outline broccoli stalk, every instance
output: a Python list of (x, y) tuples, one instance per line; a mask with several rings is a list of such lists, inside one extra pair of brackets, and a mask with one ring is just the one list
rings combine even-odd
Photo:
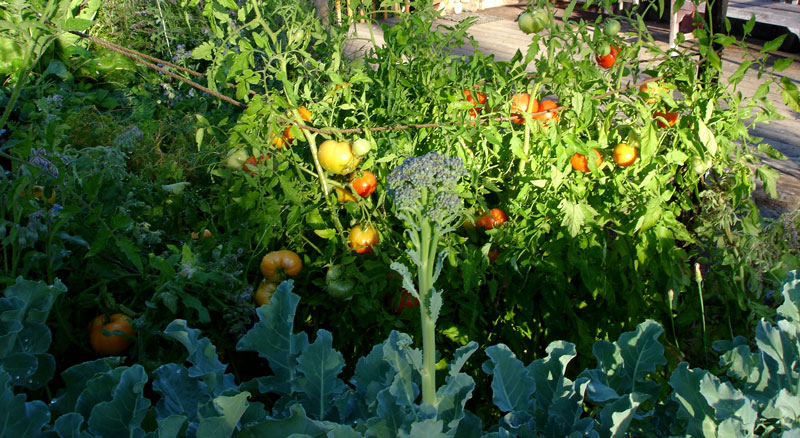
[(415, 287), (411, 272), (403, 263), (393, 262), (390, 267), (402, 276), (403, 287), (420, 302), (423, 350), (423, 362), (421, 370), (423, 403), (436, 406), (435, 369), (435, 326), (442, 304), (442, 290), (435, 289), (434, 284), (440, 273), (447, 251), (437, 251), (442, 237), (454, 229), (453, 224), (462, 214), (463, 202), (458, 193), (458, 179), (468, 174), (460, 158), (448, 158), (434, 152), (422, 156), (408, 158), (387, 177), (388, 193), (394, 204), (395, 214), (408, 225), (405, 231), (413, 246), (406, 251), (417, 270), (417, 287)]

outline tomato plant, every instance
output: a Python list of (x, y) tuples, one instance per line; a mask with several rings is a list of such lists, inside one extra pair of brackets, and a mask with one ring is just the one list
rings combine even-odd
[(610, 52), (605, 55), (596, 54), (595, 57), (596, 61), (599, 65), (605, 69), (609, 69), (615, 64), (617, 57), (618, 53), (618, 49), (614, 45), (610, 45)]
[[(590, 170), (588, 165), (588, 161), (585, 155), (579, 153), (575, 153), (571, 159), (571, 165), (574, 170), (582, 172), (589, 172)], [(598, 169), (603, 161), (602, 157), (597, 149), (592, 149), (596, 156), (595, 160), (596, 166)]]
[(649, 104), (655, 103), (659, 100), (659, 96), (663, 93), (668, 93), (669, 89), (667, 87), (660, 85), (656, 82), (648, 82), (650, 83), (643, 84), (639, 87), (639, 91), (646, 96), (645, 101)]
[(132, 319), (125, 314), (117, 313), (107, 317), (104, 313), (98, 316), (89, 324), (89, 339), (92, 349), (97, 353), (104, 356), (118, 355), (125, 351), (132, 343), (136, 335), (136, 331), (132, 328), (131, 323)]
[(497, 226), (502, 224), (507, 221), (507, 217), (506, 213), (502, 210), (498, 208), (494, 208), (489, 210), (489, 212), (479, 217), (476, 221), (476, 226), (479, 228), (483, 228), (486, 230), (490, 230)]
[[(481, 111), (481, 107), (485, 104), (486, 100), (486, 95), (479, 91), (475, 91), (466, 89), (468, 90), (463, 90), (463, 93), (467, 101), (475, 107), (470, 109), (469, 110), (468, 114), (473, 118), (477, 117)], [(474, 91), (474, 97), (472, 96)]]
[(373, 193), (377, 186), (377, 180), (375, 176), (372, 172), (368, 171), (362, 171), (358, 177), (353, 176), (351, 180), (351, 184), (354, 190), (358, 195), (362, 197), (366, 197)]
[(345, 174), (351, 172), (358, 165), (359, 159), (354, 154), (348, 142), (338, 142), (334, 140), (326, 140), (319, 146), (318, 153), (320, 165), (326, 170), (335, 174)]
[(345, 299), (351, 297), (355, 290), (355, 281), (347, 275), (345, 268), (340, 265), (331, 265), (326, 273), (325, 282), (327, 291), (330, 296), (339, 299)]
[(558, 122), (558, 112), (554, 111), (548, 111), (549, 110), (553, 109), (558, 107), (558, 104), (551, 100), (545, 99), (539, 102), (536, 112), (542, 112), (547, 110), (548, 112), (534, 116), (532, 117), (537, 120), (545, 121), (544, 125), (546, 126), (548, 124), (545, 122), (552, 120)]
[(288, 277), (296, 276), (302, 269), (302, 262), (299, 256), (294, 252), (290, 250), (278, 250), (266, 254), (262, 259), (260, 266), (262, 274), (266, 279), (272, 282), (280, 281)]
[(632, 165), (638, 157), (638, 153), (636, 148), (625, 143), (618, 143), (613, 150), (613, 158), (616, 164), (620, 166), (626, 167)]
[(371, 226), (362, 227), (361, 225), (357, 225), (352, 227), (349, 233), (349, 245), (355, 252), (360, 254), (371, 253), (373, 250), (373, 246), (379, 243), (380, 239), (377, 229)]

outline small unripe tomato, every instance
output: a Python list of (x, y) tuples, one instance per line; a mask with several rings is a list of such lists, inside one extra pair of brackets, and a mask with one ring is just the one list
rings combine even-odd
[[(92, 349), (99, 354), (105, 356), (119, 355), (131, 345), (136, 334), (130, 323), (132, 319), (126, 315), (119, 313), (107, 317), (105, 314), (98, 315), (89, 326), (89, 338)], [(122, 334), (117, 334), (112, 332), (119, 332)]]
[(236, 149), (227, 159), (226, 164), (228, 167), (237, 170), (241, 170), (245, 162), (248, 158), (248, 154), (242, 149)]
[(359, 177), (355, 177), (351, 179), (351, 184), (354, 190), (359, 196), (363, 197), (367, 197), (375, 191), (377, 184), (377, 180), (375, 176), (372, 172), (368, 171), (363, 171)]
[(612, 37), (616, 35), (620, 31), (621, 27), (620, 22), (614, 19), (610, 19), (604, 26), (603, 31), (606, 36)]
[(369, 253), (373, 251), (372, 247), (380, 241), (378, 232), (376, 228), (369, 226), (361, 227), (361, 225), (357, 225), (351, 228), (349, 236), (349, 245), (355, 252), (360, 254)]
[(358, 157), (361, 157), (369, 153), (372, 147), (370, 141), (363, 138), (357, 138), (353, 143), (351, 147), (353, 154)]

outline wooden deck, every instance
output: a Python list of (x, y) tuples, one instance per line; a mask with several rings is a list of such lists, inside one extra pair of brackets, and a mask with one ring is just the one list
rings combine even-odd
[[(783, 104), (779, 87), (772, 87), (766, 97), (786, 119), (766, 124), (761, 124), (752, 131), (753, 135), (764, 138), (764, 142), (778, 149), (790, 159), (784, 161), (768, 159), (763, 160), (780, 172), (779, 189), (780, 199), (772, 200), (762, 193), (756, 193), (756, 199), (766, 206), (765, 214), (779, 213), (800, 208), (800, 115)], [(471, 27), (469, 33), (476, 40), (479, 50), (485, 54), (494, 54), (497, 60), (510, 60), (518, 50), (525, 52), (530, 42), (530, 37), (521, 32), (513, 19), (522, 10), (522, 6), (505, 6), (471, 13), (479, 17), (481, 23)], [(348, 46), (349, 52), (355, 56), (370, 48), (368, 25), (363, 23), (355, 26), (353, 37)], [(737, 70), (746, 54), (744, 50), (737, 48), (727, 48), (723, 54), (723, 75), (728, 76)], [(796, 59), (789, 68), (780, 73), (800, 87), (800, 56), (786, 53), (775, 53), (772, 60), (782, 57), (791, 57)], [(739, 86), (739, 90), (745, 95), (752, 95), (761, 83), (757, 77), (758, 72), (751, 68)], [(667, 24), (647, 23), (657, 43), (666, 49), (668, 45), (669, 28)], [(381, 28), (372, 26), (376, 44), (383, 44)], [(455, 49), (454, 54), (469, 55), (472, 51), (471, 47)], [(760, 48), (757, 42), (748, 49), (757, 52)], [(442, 24), (453, 25), (452, 21), (442, 20)], [(586, 13), (577, 10), (573, 15)], [(389, 24), (399, 19), (389, 19)]]

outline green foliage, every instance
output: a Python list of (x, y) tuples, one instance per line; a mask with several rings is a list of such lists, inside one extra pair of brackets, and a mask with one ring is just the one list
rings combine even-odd
[[(344, 365), (341, 354), (331, 347), (331, 334), (321, 329), (312, 344), (292, 329), (299, 297), (292, 293), (292, 281), (282, 283), (269, 305), (259, 308), (260, 322), (240, 341), (239, 350), (253, 350), (268, 361), (273, 374), (239, 385), (218, 358), (216, 348), (183, 320), (174, 320), (163, 333), (184, 346), (183, 364), (167, 363), (153, 371), (152, 389), (159, 396), (154, 403), (142, 392), (149, 379), (141, 365), (123, 366), (114, 358), (81, 363), (61, 372), (65, 386), (49, 406), (41, 401), (26, 401), (26, 394), (13, 392), (13, 377), (0, 368), (1, 434), (38, 437), (53, 432), (61, 436), (104, 437), (130, 433), (139, 436), (249, 437), (254, 436), (384, 436), (483, 437), (564, 436), (615, 437), (629, 434), (648, 436), (778, 436), (794, 429), (800, 415), (800, 399), (796, 394), (797, 376), (793, 366), (800, 352), (800, 278), (795, 270), (782, 287), (783, 304), (779, 307), (777, 324), (762, 321), (755, 333), (755, 352), (743, 338), (716, 343), (724, 378), (681, 362), (667, 380), (662, 379), (665, 360), (660, 326), (651, 320), (640, 324), (634, 332), (623, 333), (617, 341), (598, 341), (594, 347), (598, 367), (582, 371), (574, 382), (566, 374), (569, 363), (576, 357), (575, 345), (561, 341), (550, 343), (546, 356), (525, 365), (503, 344), (487, 347), (483, 369), (491, 376), (494, 401), (502, 415), (496, 425), (482, 426), (480, 420), (465, 408), (476, 387), (472, 378), (460, 370), (478, 348), (474, 342), (458, 350), (443, 385), (437, 389), (437, 406), (419, 403), (420, 355), (407, 335), (395, 332), (357, 362), (351, 380), (342, 380)], [(20, 280), (9, 295), (45, 313), (47, 297), (53, 298), (52, 289), (42, 283)], [(7, 321), (35, 320), (35, 311), (4, 315)]]

